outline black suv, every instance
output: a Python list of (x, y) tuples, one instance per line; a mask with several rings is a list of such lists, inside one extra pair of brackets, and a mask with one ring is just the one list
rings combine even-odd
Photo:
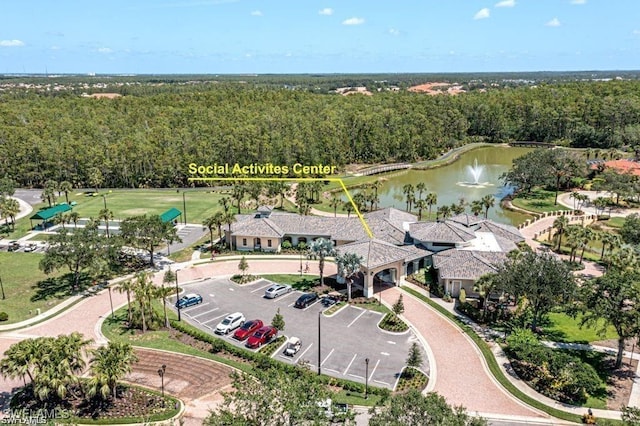
[(305, 293), (298, 298), (294, 306), (297, 308), (305, 308), (307, 307), (318, 299), (318, 295), (315, 293)]

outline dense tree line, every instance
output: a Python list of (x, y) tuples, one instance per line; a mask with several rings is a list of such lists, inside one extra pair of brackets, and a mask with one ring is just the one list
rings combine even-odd
[(640, 83), (635, 81), (610, 81), (555, 84), (472, 92), (456, 96), (429, 96), (407, 92), (381, 92), (371, 96), (340, 96), (285, 89), (272, 89), (234, 84), (183, 87), (181, 92), (126, 96), (116, 99), (88, 99), (69, 93), (55, 97), (29, 94), (22, 98), (0, 95), (0, 176), (12, 177), (21, 186), (44, 186), (47, 180), (68, 181), (75, 187), (103, 186), (110, 187), (151, 187), (188, 185), (188, 163), (258, 163), (290, 164), (294, 163), (342, 165), (353, 163), (408, 161), (433, 158), (450, 148), (472, 141), (501, 142), (511, 140), (559, 141), (573, 146), (603, 148), (640, 145), (640, 132), (635, 131), (640, 118)]

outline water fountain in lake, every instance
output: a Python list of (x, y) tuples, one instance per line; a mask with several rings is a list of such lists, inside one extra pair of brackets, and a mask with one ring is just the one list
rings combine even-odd
[(467, 165), (466, 169), (469, 175), (471, 176), (471, 180), (468, 181), (458, 182), (458, 185), (463, 186), (478, 187), (482, 187), (491, 186), (492, 184), (488, 182), (481, 182), (480, 179), (483, 173), (484, 169), (484, 165), (479, 165), (476, 157), (473, 165)]

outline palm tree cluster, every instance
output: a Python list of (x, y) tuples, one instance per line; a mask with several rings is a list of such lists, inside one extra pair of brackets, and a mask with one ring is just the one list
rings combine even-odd
[[(56, 337), (42, 337), (26, 339), (12, 345), (5, 353), (0, 365), (0, 374), (5, 378), (15, 379), (21, 378), (34, 399), (43, 402), (57, 403), (63, 401), (67, 396), (80, 390), (89, 398), (97, 397), (106, 400), (111, 396), (116, 399), (117, 382), (130, 372), (132, 364), (138, 360), (130, 344), (110, 342), (107, 346), (92, 350), (88, 347), (92, 342), (79, 333), (75, 332), (69, 335), (63, 335)], [(86, 355), (92, 355), (90, 362), (91, 379), (80, 386), (79, 376), (86, 368)]]
[[(431, 214), (432, 206), (437, 204), (437, 194), (433, 192), (426, 193), (427, 189), (425, 182), (419, 182), (415, 187), (411, 184), (406, 184), (402, 187), (402, 191), (405, 196), (406, 206), (406, 211), (411, 212), (415, 206), (418, 210), (418, 220), (422, 220), (422, 214), (423, 210), (428, 209), (430, 218)], [(427, 194), (423, 199), (423, 193)], [(416, 190), (418, 193), (417, 198), (415, 192)]]
[[(172, 287), (165, 287), (164, 284), (168, 282), (166, 278), (163, 282), (163, 286), (159, 287), (154, 285), (148, 272), (139, 272), (134, 279), (121, 282), (115, 289), (121, 293), (126, 293), (127, 297), (127, 322), (130, 328), (138, 328), (145, 332), (149, 329), (157, 328), (162, 324), (168, 324), (167, 312), (164, 308), (164, 317), (162, 320), (159, 314), (153, 307), (153, 300), (166, 299), (173, 291)], [(132, 295), (135, 296), (135, 303), (132, 303)]]

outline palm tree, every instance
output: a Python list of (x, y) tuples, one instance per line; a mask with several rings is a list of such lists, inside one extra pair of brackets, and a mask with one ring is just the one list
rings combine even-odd
[(601, 256), (600, 260), (603, 260), (608, 247), (609, 253), (611, 253), (614, 249), (618, 248), (622, 245), (622, 241), (619, 235), (607, 232), (605, 232), (600, 234), (600, 239), (602, 243), (602, 247)]
[(35, 349), (37, 345), (36, 340), (32, 339), (26, 339), (10, 346), (0, 362), (0, 374), (5, 378), (14, 379), (21, 378), (26, 386), (26, 375), (32, 383), (34, 380), (34, 374), (37, 373), (32, 371), (33, 364), (39, 355)]
[(334, 210), (334, 217), (337, 217), (337, 210), (338, 206), (342, 203), (342, 201), (339, 197), (338, 198), (334, 192), (332, 195), (332, 197), (329, 202), (330, 208), (331, 206)]
[(416, 208), (418, 208), (418, 221), (420, 221), (422, 217), (422, 211), (427, 208), (427, 205), (426, 200), (422, 199), (418, 199), (415, 204)]
[(570, 262), (574, 262), (577, 250), (581, 245), (583, 240), (584, 228), (579, 225), (570, 225), (565, 229), (566, 239), (566, 244), (570, 249)]
[(402, 188), (402, 191), (405, 196), (406, 202), (406, 209), (407, 211), (411, 211), (411, 203), (415, 200), (415, 196), (413, 195), (414, 191), (414, 188), (412, 184), (408, 183), (409, 184), (405, 184)]
[(444, 205), (437, 209), (436, 216), (436, 220), (438, 220), (438, 218), (442, 218), (440, 219), (445, 220), (451, 215), (451, 210), (450, 206)]
[(165, 284), (172, 284), (175, 280), (175, 273), (169, 269), (165, 273), (163, 277), (162, 285), (158, 292), (158, 297), (162, 298), (163, 304), (164, 321), (164, 325), (167, 329), (170, 325), (167, 313), (166, 302), (166, 298), (171, 294), (173, 289), (170, 287), (165, 287)]
[(591, 228), (585, 227), (587, 228), (583, 228), (583, 231), (581, 237), (581, 242), (580, 240), (582, 250), (581, 251), (580, 263), (584, 262), (583, 261), (585, 249), (588, 247), (589, 243), (595, 239), (596, 239), (597, 235)]
[(223, 208), (225, 212), (228, 212), (231, 201), (231, 199), (230, 198), (225, 196), (226, 197), (222, 197), (218, 202)]
[(361, 266), (363, 259), (362, 257), (354, 253), (345, 253), (336, 257), (336, 263), (338, 266), (339, 273), (344, 277), (347, 284), (347, 293), (348, 301), (351, 301), (351, 289), (353, 281), (353, 276), (360, 271)]
[(553, 223), (553, 227), (557, 230), (558, 239), (558, 243), (556, 251), (560, 252), (560, 248), (562, 243), (562, 236), (569, 224), (569, 221), (567, 217), (563, 215), (561, 215), (556, 218)]
[(3, 201), (1, 205), (3, 215), (7, 218), (11, 218), (12, 226), (12, 230), (16, 231), (15, 230), (15, 217), (19, 214), (20, 210), (20, 205), (17, 199), (9, 198)]
[(132, 366), (138, 359), (131, 344), (122, 342), (116, 342), (110, 341), (107, 346), (102, 346), (92, 351), (93, 358), (90, 361), (90, 368), (92, 377), (89, 381), (88, 396), (93, 397), (99, 395), (102, 399), (106, 399), (111, 395), (114, 399), (117, 398), (117, 385), (118, 381), (124, 378), (132, 370)]
[(475, 200), (471, 202), (470, 208), (473, 215), (477, 217), (484, 210), (484, 206), (481, 200)]
[(212, 216), (210, 216), (203, 220), (202, 225), (208, 228), (208, 229), (210, 233), (210, 240), (211, 250), (213, 250), (213, 229), (216, 227), (220, 227), (223, 222), (221, 220), (221, 216), (218, 216), (218, 212)]
[(50, 208), (51, 206), (52, 208), (53, 203), (55, 203), (56, 197), (55, 192), (55, 188), (51, 187), (45, 187), (41, 193), (41, 197), (42, 201), (47, 201)]
[(132, 280), (127, 280), (119, 283), (114, 289), (120, 293), (126, 293), (127, 297), (127, 303), (128, 313), (127, 320), (130, 325), (132, 321), (131, 293), (133, 290), (134, 292), (135, 285)]
[(374, 190), (375, 197), (376, 203), (376, 209), (378, 206), (379, 199), (378, 195), (378, 192), (381, 187), (382, 187), (383, 183), (382, 179), (378, 179), (376, 180), (370, 184), (372, 189)]
[(350, 201), (346, 201), (343, 206), (343, 208), (347, 213), (349, 219), (350, 215), (354, 210), (353, 204)]
[(495, 199), (493, 195), (489, 194), (480, 199), (485, 209), (485, 219), (488, 218), (488, 213), (489, 209), (495, 205)]
[(431, 219), (432, 207), (432, 206), (437, 204), (437, 194), (435, 193), (431, 192), (426, 196), (425, 200), (429, 208), (429, 219)]
[(365, 195), (361, 192), (357, 192), (359, 193), (354, 194), (352, 198), (354, 204), (355, 204), (358, 211), (361, 211), (366, 202)]
[(488, 305), (487, 300), (491, 292), (495, 289), (496, 285), (495, 274), (484, 274), (477, 279), (474, 285), (474, 291), (480, 295), (484, 318), (486, 318)]
[(61, 181), (58, 188), (61, 193), (62, 191), (65, 195), (65, 199), (67, 204), (69, 204), (68, 195), (69, 192), (72, 191), (73, 187), (71, 183), (67, 181)]
[(77, 228), (77, 223), (80, 217), (78, 213), (74, 211), (73, 211), (68, 214), (69, 223), (74, 223), (74, 228)]
[(424, 182), (420, 182), (416, 185), (416, 189), (418, 192), (418, 200), (422, 199), (422, 194), (427, 188), (425, 183)]
[(98, 214), (98, 219), (100, 220), (104, 220), (106, 227), (106, 232), (108, 239), (110, 236), (109, 225), (109, 221), (113, 220), (114, 216), (113, 212), (111, 210), (107, 209), (101, 209)]
[(147, 331), (147, 317), (146, 313), (148, 313), (149, 323), (152, 319), (153, 311), (152, 312), (151, 300), (158, 295), (154, 290), (154, 286), (147, 272), (141, 272), (136, 275), (136, 279), (134, 291), (140, 309), (142, 330), (143, 333)]
[(232, 239), (231, 234), (231, 228), (232, 224), (236, 221), (235, 215), (230, 212), (231, 211), (227, 211), (222, 215), (223, 223), (229, 224), (228, 225), (228, 235), (224, 238), (228, 240), (227, 242), (226, 240), (229, 250), (231, 250), (232, 249), (231, 244)]
[(244, 182), (238, 182), (233, 184), (231, 196), (232, 199), (237, 201), (237, 204), (238, 214), (241, 214), (241, 205), (242, 199), (246, 193), (246, 189), (242, 183)]
[(323, 275), (326, 257), (335, 256), (335, 250), (332, 242), (329, 240), (323, 238), (319, 238), (311, 242), (309, 246), (309, 253), (312, 257), (317, 258), (319, 262), (320, 280), (321, 285), (324, 285), (324, 275)]

